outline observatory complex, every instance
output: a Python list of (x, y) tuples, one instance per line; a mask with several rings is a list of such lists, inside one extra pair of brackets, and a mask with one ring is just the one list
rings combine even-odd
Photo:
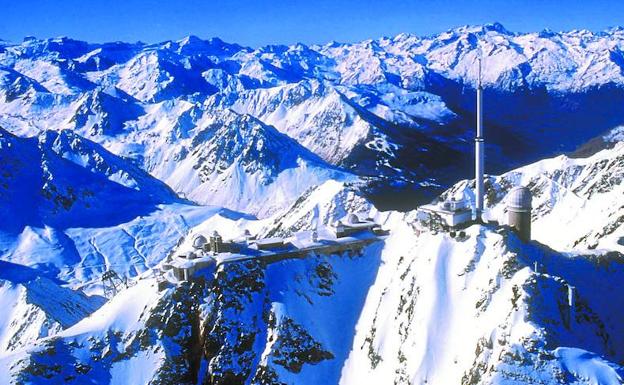
[(312, 255), (330, 255), (346, 253), (357, 254), (365, 247), (371, 243), (382, 240), (388, 235), (388, 231), (383, 230), (380, 225), (370, 218), (361, 219), (355, 214), (350, 214), (342, 221), (337, 221), (332, 227), (323, 227), (313, 231), (305, 231), (299, 232), (288, 238), (275, 237), (258, 239), (246, 231), (244, 235), (238, 239), (224, 240), (215, 229), (209, 237), (199, 234), (194, 237), (190, 243), (182, 245), (175, 255), (170, 255), (163, 264), (162, 268), (169, 280), (176, 282), (192, 280), (196, 273), (201, 270), (213, 266), (217, 267), (229, 263), (256, 260), (266, 264), (286, 259), (306, 258)]
[[(417, 211), (417, 220), (422, 223), (437, 224), (451, 229), (463, 227), (473, 223), (482, 223), (485, 206), (484, 198), (485, 190), (484, 176), (485, 146), (485, 141), (483, 125), (483, 91), (481, 75), (481, 60), (478, 59), (478, 78), (476, 92), (476, 122), (475, 149), (475, 178), (474, 199), (472, 203), (464, 196), (458, 197), (450, 197), (442, 201), (436, 201), (419, 207)], [(531, 237), (531, 203), (532, 199), (530, 190), (525, 187), (519, 186), (511, 189), (506, 198), (507, 224), (516, 232), (523, 241), (528, 241)]]

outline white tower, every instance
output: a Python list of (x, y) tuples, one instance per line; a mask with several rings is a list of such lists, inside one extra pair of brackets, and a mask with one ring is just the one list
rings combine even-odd
[(480, 222), (484, 207), (484, 149), (483, 126), (483, 110), (481, 72), (481, 60), (479, 57), (478, 62), (478, 74), (477, 97), (476, 106), (477, 104), (477, 115), (475, 145), (475, 181), (476, 185), (475, 200), (475, 220)]
[(521, 240), (528, 242), (531, 238), (531, 221), (532, 199), (531, 191), (526, 187), (519, 186), (511, 189), (506, 198), (506, 206), (508, 214), (508, 225), (515, 230)]

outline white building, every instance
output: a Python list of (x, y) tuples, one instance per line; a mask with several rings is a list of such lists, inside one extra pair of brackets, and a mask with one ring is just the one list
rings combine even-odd
[(456, 227), (472, 220), (472, 209), (465, 199), (456, 200), (455, 198), (453, 198), (437, 203), (433, 203), (420, 206), (417, 211), (417, 219), (424, 222), (439, 217), (448, 227)]
[(341, 221), (337, 221), (333, 226), (336, 237), (340, 238), (352, 235), (360, 232), (364, 232), (368, 231), (373, 233), (377, 235), (384, 235), (384, 231), (382, 230), (381, 226), (372, 220), (362, 220), (355, 214), (351, 214), (346, 217), (346, 222)]

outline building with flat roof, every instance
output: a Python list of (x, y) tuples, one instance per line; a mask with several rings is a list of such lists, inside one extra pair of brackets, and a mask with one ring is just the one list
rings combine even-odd
[(441, 220), (446, 226), (454, 228), (471, 221), (472, 219), (472, 209), (465, 199), (458, 199), (452, 198), (440, 202), (423, 205), (418, 208), (417, 213), (417, 219), (422, 222)]
[(337, 238), (345, 237), (356, 233), (369, 231), (377, 235), (383, 235), (383, 231), (380, 225), (373, 221), (368, 219), (362, 220), (355, 214), (351, 214), (347, 216), (346, 221), (337, 221), (333, 226), (334, 231)]

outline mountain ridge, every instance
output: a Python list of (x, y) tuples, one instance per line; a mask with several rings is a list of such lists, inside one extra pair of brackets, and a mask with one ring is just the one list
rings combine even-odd
[[(624, 123), (617, 106), (624, 103), (624, 33), (617, 27), (606, 32), (572, 31), (556, 33), (511, 33), (498, 23), (461, 27), (424, 37), (406, 34), (351, 43), (276, 45), (252, 48), (210, 39), (191, 37), (151, 44), (109, 43), (92, 44), (69, 39), (30, 40), (20, 43), (3, 43), (0, 64), (6, 70), (0, 96), (4, 93), (6, 102), (0, 105), (0, 124), (18, 135), (31, 136), (46, 128), (69, 127), (100, 143), (117, 154), (132, 158), (135, 151), (119, 142), (130, 140), (138, 145), (163, 132), (154, 131), (159, 111), (168, 114), (184, 113), (159, 106), (189, 102), (201, 110), (233, 108), (238, 113), (249, 114), (287, 134), (330, 163), (362, 176), (380, 176), (379, 190), (399, 189), (388, 180), (398, 178), (416, 202), (426, 191), (420, 184), (441, 165), (428, 165), (416, 154), (447, 148), (458, 153), (469, 153), (472, 134), (477, 56), (482, 55), (490, 168), (496, 173), (561, 152), (569, 151), (605, 130)], [(426, 182), (440, 187), (431, 196), (450, 186), (464, 172), (465, 158), (450, 156), (454, 165)], [(155, 152), (153, 158), (137, 160), (146, 171), (162, 160)], [(425, 133), (431, 144), (422, 146), (422, 136), (397, 134), (409, 131)], [(528, 144), (536, 134), (544, 138), (536, 145)], [(389, 136), (381, 126), (397, 126)], [(88, 95), (93, 92), (102, 99), (91, 102)], [(186, 125), (193, 125), (197, 118), (184, 118)], [(176, 191), (188, 195), (192, 191)]]
[[(352, 43), (274, 45), (254, 48), (193, 37), (158, 43), (89, 43), (63, 38), (0, 44), (0, 127), (0, 268), (0, 304), (11, 311), (0, 324), (0, 383), (190, 384), (217, 385), (243, 384), (393, 383), (476, 384), (562, 383), (620, 385), (624, 374), (622, 291), (617, 289), (624, 275), (624, 183), (624, 70), (624, 28), (602, 33), (588, 31), (513, 33), (496, 23), (458, 28), (427, 37), (404, 34)], [(316, 236), (354, 214), (374, 221), (390, 232), (358, 250), (326, 253), (313, 249), (304, 258), (231, 260), (199, 270), (191, 280), (178, 281), (166, 266), (176, 255), (192, 258), (203, 252), (194, 244), (217, 232), (225, 239)], [(459, 197), (474, 200), (472, 175), (476, 71), (476, 58), (484, 58), (486, 169), (485, 221), (452, 231), (419, 225), (414, 207), (433, 198)], [(505, 223), (505, 195), (516, 185), (526, 185), (533, 195), (532, 241), (524, 242)], [(123, 279), (109, 299), (103, 299), (105, 277), (114, 272)]]

